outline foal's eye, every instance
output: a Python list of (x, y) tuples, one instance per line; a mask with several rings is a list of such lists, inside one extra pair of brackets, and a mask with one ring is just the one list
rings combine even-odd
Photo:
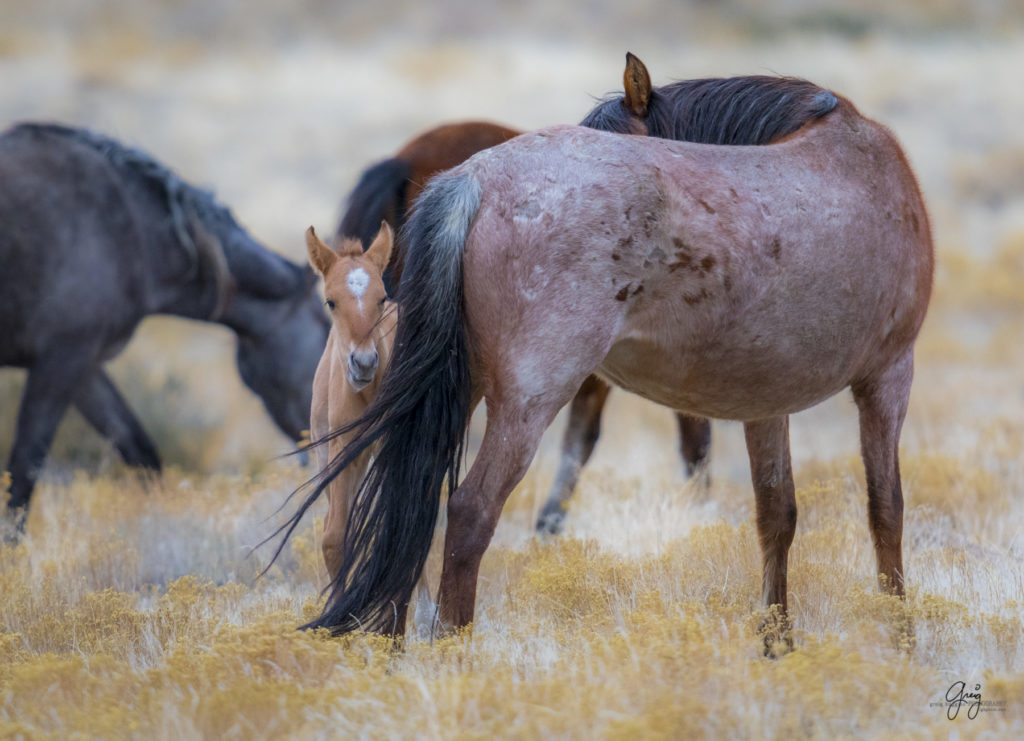
[(332, 300), (326, 300), (325, 303), (328, 309), (332, 311), (335, 309), (335, 302)]
[(382, 297), (379, 302), (379, 306), (383, 307), (386, 302), (387, 298), (386, 296), (384, 297)]

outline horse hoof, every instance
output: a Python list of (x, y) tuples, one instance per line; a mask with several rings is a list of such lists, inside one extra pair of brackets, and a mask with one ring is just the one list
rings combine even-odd
[(795, 650), (791, 630), (791, 624), (787, 617), (778, 611), (778, 606), (774, 605), (770, 609), (768, 616), (760, 623), (757, 633), (762, 642), (762, 652), (765, 657), (771, 659), (778, 659)]
[(794, 650), (794, 643), (791, 635), (788, 633), (782, 636), (777, 636), (771, 637), (766, 634), (763, 638), (763, 654), (766, 658), (775, 660), (781, 658)]
[(541, 535), (550, 536), (558, 535), (562, 533), (565, 517), (565, 512), (560, 509), (551, 511), (546, 507), (538, 517), (535, 527), (537, 533)]
[(0, 544), (11, 546), (15, 546), (21, 543), (25, 531), (26, 511), (24, 509), (0, 515)]

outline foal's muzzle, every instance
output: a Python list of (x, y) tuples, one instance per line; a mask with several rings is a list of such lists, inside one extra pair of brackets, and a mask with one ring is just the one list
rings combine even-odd
[(351, 384), (358, 392), (373, 380), (379, 363), (378, 354), (375, 349), (368, 351), (357, 351), (350, 353), (348, 361), (348, 377)]

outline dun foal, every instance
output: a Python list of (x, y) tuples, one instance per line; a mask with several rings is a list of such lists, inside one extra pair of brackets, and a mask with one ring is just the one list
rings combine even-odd
[[(310, 432), (313, 442), (326, 441), (314, 448), (318, 470), (325, 471), (331, 458), (335, 457), (349, 441), (350, 436), (329, 436), (330, 431), (342, 428), (360, 416), (376, 395), (382, 373), (390, 358), (397, 313), (395, 304), (387, 300), (382, 275), (391, 255), (393, 243), (392, 229), (384, 222), (366, 252), (358, 240), (341, 240), (336, 253), (321, 241), (311, 226), (305, 234), (310, 262), (323, 278), (325, 302), (331, 321), (327, 343), (315, 373), (311, 410)], [(328, 572), (332, 580), (337, 576), (342, 560), (342, 544), (351, 502), (364, 475), (371, 453), (369, 449), (327, 486), (328, 510), (324, 525), (322, 548)]]

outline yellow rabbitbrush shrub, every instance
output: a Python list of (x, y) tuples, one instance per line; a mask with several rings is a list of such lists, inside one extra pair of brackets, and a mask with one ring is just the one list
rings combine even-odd
[[(494, 737), (840, 737), (947, 733), (950, 722), (934, 704), (957, 675), (984, 684), (986, 698), (1012, 703), (1024, 661), (1024, 572), (1013, 532), (996, 529), (984, 511), (1020, 518), (1019, 465), (1000, 457), (1013, 446), (1008, 427), (992, 424), (980, 444), (959, 456), (931, 453), (905, 455), (907, 600), (903, 602), (876, 591), (861, 472), (855, 455), (797, 467), (799, 523), (790, 558), (789, 586), (796, 650), (773, 662), (762, 658), (757, 631), (762, 618), (760, 553), (749, 507), (732, 523), (691, 495), (672, 501), (694, 525), (685, 531), (657, 533), (658, 546), (636, 554), (606, 548), (601, 537), (532, 539), (508, 530), (530, 525), (531, 518), (512, 519), (482, 564), (476, 629), (442, 640), (410, 640), (402, 652), (378, 637), (355, 635), (340, 639), (294, 630), (318, 611), (321, 580), (317, 523), (304, 525), (292, 547), (266, 577), (239, 583), (234, 559), (247, 559), (239, 524), (280, 484), (279, 473), (262, 478), (217, 479), (191, 497), (192, 510), (164, 487), (156, 487), (141, 506), (101, 480), (77, 479), (55, 497), (46, 496), (25, 544), (0, 550), (0, 736), (137, 738)], [(142, 583), (119, 568), (119, 549), (129, 565), (149, 562), (153, 553), (211, 553), (203, 575), (191, 572), (162, 583)], [(104, 522), (116, 522), (123, 537), (156, 517), (167, 527), (143, 541), (104, 537)], [(983, 728), (1007, 734), (1022, 717), (1011, 709), (985, 715)], [(600, 490), (624, 496), (605, 482), (578, 499), (578, 510), (607, 511)], [(603, 523), (606, 528), (658, 527), (658, 518)], [(78, 515), (76, 539), (63, 527), (76, 503), (93, 499)], [(198, 512), (207, 519), (203, 527), (179, 527)], [(723, 501), (740, 505), (739, 494), (728, 490)], [(103, 507), (107, 495), (125, 508)], [(964, 512), (957, 502), (981, 502)]]

